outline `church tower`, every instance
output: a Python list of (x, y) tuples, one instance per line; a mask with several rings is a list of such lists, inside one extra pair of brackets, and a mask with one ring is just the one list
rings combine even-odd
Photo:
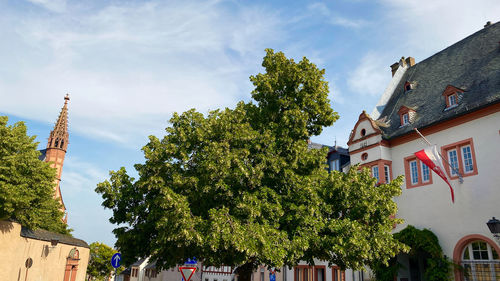
[(55, 125), (53, 130), (50, 133), (45, 153), (45, 161), (50, 162), (52, 167), (56, 168), (56, 183), (55, 198), (58, 199), (62, 206), (62, 210), (65, 214), (63, 221), (67, 223), (67, 218), (66, 209), (62, 197), (60, 189), (60, 184), (63, 165), (65, 156), (67, 149), (69, 137), (68, 130), (68, 116), (67, 107), (69, 99), (68, 93), (64, 98), (65, 101)]

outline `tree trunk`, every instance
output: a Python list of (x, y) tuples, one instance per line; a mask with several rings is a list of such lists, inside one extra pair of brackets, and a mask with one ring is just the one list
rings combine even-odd
[(255, 266), (252, 262), (248, 262), (248, 263), (242, 265), (237, 268), (236, 272), (238, 275), (238, 281), (251, 281), (251, 276), (255, 268)]

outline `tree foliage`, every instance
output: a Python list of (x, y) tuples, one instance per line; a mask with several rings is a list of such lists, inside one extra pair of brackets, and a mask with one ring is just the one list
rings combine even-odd
[(34, 142), (35, 136), (27, 136), (27, 129), (23, 122), (19, 122), (12, 125), (7, 125), (8, 119), (6, 116), (0, 116), (0, 219), (12, 219), (30, 228), (40, 228), (59, 233), (68, 234), (70, 230), (68, 229), (66, 224), (62, 222), (63, 213), (60, 209), (60, 203), (54, 199), (54, 187), (56, 172), (49, 164), (38, 159), (40, 153), (37, 149), (38, 142)]
[(89, 278), (89, 280), (107, 280), (106, 278), (110, 276), (114, 270), (114, 269), (111, 263), (111, 258), (116, 252), (114, 249), (103, 243), (98, 242), (94, 242), (90, 244), (90, 257), (87, 269), (87, 275)]
[(206, 116), (193, 109), (180, 114), (174, 113), (163, 139), (151, 136), (147, 145), (143, 147), (146, 163), (134, 165), (139, 175), (137, 180), (129, 176), (124, 168), (110, 174), (110, 179), (97, 185), (96, 191), (102, 194), (104, 206), (113, 210), (111, 222), (121, 226), (113, 230), (118, 239), (116, 245), (122, 251), (124, 262), (129, 264), (139, 257), (152, 256), (160, 267), (167, 268), (184, 262), (187, 258), (195, 256), (210, 265), (238, 265), (247, 273), (260, 264), (276, 267), (296, 264), (301, 258), (311, 262), (315, 257), (346, 267), (358, 268), (374, 260), (386, 260), (400, 250), (401, 244), (392, 238), (390, 232), (395, 221), (391, 216), (397, 210), (392, 198), (400, 194), (400, 177), (387, 185), (376, 186), (376, 182), (367, 171), (359, 172), (356, 167), (346, 174), (338, 173), (328, 174), (325, 168), (326, 149), (309, 149), (307, 141), (312, 136), (319, 135), (324, 127), (332, 125), (339, 116), (331, 109), (324, 72), (304, 58), (298, 63), (268, 49), (263, 62), (265, 73), (250, 77), (255, 87), (251, 95), (255, 102), (239, 102), (235, 108), (211, 111)]
[[(420, 230), (411, 225), (409, 225), (399, 232), (393, 234), (394, 238), (408, 246), (410, 258), (417, 259), (422, 259), (422, 263), (424, 266), (424, 276), (425, 280), (434, 281), (446, 281), (451, 279), (453, 263), (443, 255), (443, 252), (436, 235), (431, 231), (427, 229)], [(372, 269), (378, 281), (392, 281), (396, 275), (398, 270), (401, 266), (394, 257), (389, 263), (384, 265), (380, 262), (375, 263), (372, 267)]]

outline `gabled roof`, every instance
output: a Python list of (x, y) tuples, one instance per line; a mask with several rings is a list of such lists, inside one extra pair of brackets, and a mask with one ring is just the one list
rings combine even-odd
[(147, 269), (156, 268), (156, 259), (155, 261), (148, 263), (148, 265), (143, 269)]
[(141, 259), (132, 264), (131, 267), (138, 267), (142, 265), (146, 260), (148, 258), (145, 258)]
[[(423, 128), (482, 108), (500, 102), (500, 22), (490, 25), (430, 57), (412, 66), (406, 71), (378, 119), (386, 123), (388, 127), (381, 127), (384, 137), (389, 140), (413, 131), (413, 128)], [(446, 110), (446, 102), (441, 93), (450, 85), (464, 90), (459, 103), (456, 107)], [(417, 108), (415, 120), (408, 126), (400, 127), (400, 119), (398, 112), (402, 105), (413, 108)], [(403, 84), (407, 81), (416, 81), (415, 89), (405, 93)]]
[(46, 230), (40, 229), (33, 230), (23, 226), (21, 228), (20, 236), (23, 237), (28, 238), (45, 241), (58, 240), (58, 243), (61, 243), (76, 246), (82, 247), (89, 248), (89, 245), (84, 241), (80, 239), (74, 238), (70, 236), (52, 232)]

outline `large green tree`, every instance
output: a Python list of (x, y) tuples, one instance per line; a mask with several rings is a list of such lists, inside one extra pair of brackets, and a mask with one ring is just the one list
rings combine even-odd
[(151, 256), (157, 260), (157, 265), (166, 268), (182, 263), (189, 257), (197, 257), (210, 265), (237, 265), (241, 280), (249, 280), (250, 272), (259, 264), (275, 267), (296, 264), (300, 259), (312, 262), (315, 257), (345, 267), (358, 268), (375, 260), (386, 260), (399, 251), (402, 245), (391, 237), (390, 232), (395, 221), (391, 216), (397, 210), (392, 198), (400, 194), (400, 177), (389, 184), (377, 186), (367, 171), (359, 172), (356, 168), (345, 174), (335, 172), (329, 175), (325, 168), (326, 149), (317, 150), (308, 148), (308, 139), (321, 133), (323, 127), (332, 125), (338, 116), (330, 106), (328, 85), (324, 78), (324, 70), (319, 69), (305, 58), (297, 63), (280, 52), (268, 50), (262, 64), (266, 72), (250, 77), (255, 87), (252, 93), (254, 102), (239, 102), (234, 109), (215, 110), (205, 115), (194, 110), (174, 115), (163, 139), (152, 136), (143, 150), (146, 162), (135, 166), (139, 176), (137, 180), (129, 176), (124, 168), (110, 174), (110, 179), (97, 185), (96, 191), (102, 194), (104, 206), (113, 210), (111, 222), (121, 226), (113, 230), (118, 239), (116, 245), (122, 251), (124, 263), (130, 263), (139, 257)]
[(66, 224), (62, 222), (63, 213), (60, 209), (60, 203), (54, 199), (54, 188), (56, 172), (48, 163), (39, 160), (40, 153), (37, 149), (38, 143), (34, 141), (36, 137), (27, 135), (27, 129), (23, 122), (19, 122), (12, 125), (7, 125), (8, 117), (0, 115), (0, 219), (11, 219), (17, 221), (23, 225), (32, 228), (40, 228), (59, 233), (68, 234), (69, 230)]
[(87, 268), (87, 272), (88, 280), (108, 280), (107, 278), (113, 273), (114, 269), (111, 263), (111, 258), (117, 251), (107, 245), (103, 243), (98, 242), (94, 242), (90, 244), (90, 256), (89, 263)]

